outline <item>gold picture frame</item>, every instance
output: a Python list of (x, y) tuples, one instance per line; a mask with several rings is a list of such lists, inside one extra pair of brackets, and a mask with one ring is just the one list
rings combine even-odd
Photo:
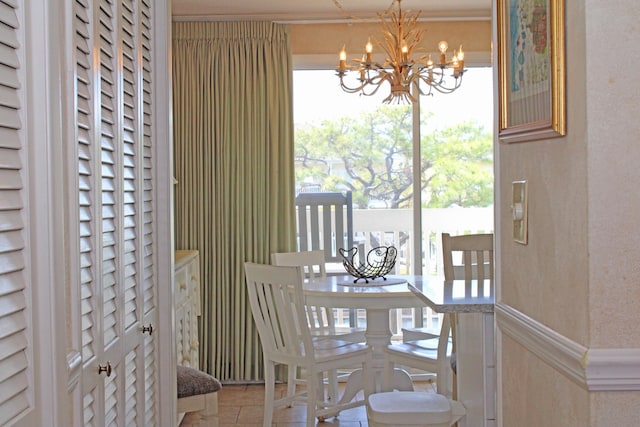
[(498, 8), (498, 73), (499, 95), (499, 140), (505, 143), (530, 141), (564, 136), (566, 132), (564, 24), (564, 0), (501, 0), (497, 2)]

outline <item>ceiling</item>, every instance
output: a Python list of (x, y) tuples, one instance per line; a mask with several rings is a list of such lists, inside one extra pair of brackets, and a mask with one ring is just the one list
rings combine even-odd
[[(172, 0), (172, 15), (176, 20), (269, 20), (285, 22), (300, 22), (309, 21), (324, 22), (341, 21), (356, 18), (374, 18), (376, 13), (385, 11), (391, 4), (391, 0), (254, 0)], [(491, 19), (491, 0), (403, 0), (402, 7), (406, 10), (422, 10), (421, 19)], [(342, 5), (342, 11), (335, 3)]]

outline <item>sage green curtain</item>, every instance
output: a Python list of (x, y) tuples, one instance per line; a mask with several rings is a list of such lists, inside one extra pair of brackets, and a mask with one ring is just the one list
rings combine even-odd
[(199, 249), (202, 286), (202, 315), (200, 325), (201, 368), (223, 381), (253, 381), (263, 379), (263, 364), (260, 343), (253, 321), (245, 288), (244, 261), (269, 263), (271, 252), (295, 250), (294, 164), (293, 159), (292, 65), (287, 25), (264, 22), (175, 22), (173, 26), (173, 82), (175, 193), (175, 249)]

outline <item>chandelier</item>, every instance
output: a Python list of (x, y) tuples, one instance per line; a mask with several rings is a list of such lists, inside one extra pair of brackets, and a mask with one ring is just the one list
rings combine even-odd
[(431, 54), (412, 58), (412, 54), (421, 40), (424, 31), (415, 28), (421, 12), (409, 13), (403, 12), (400, 0), (393, 0), (392, 5), (397, 2), (397, 11), (393, 11), (390, 7), (386, 12), (376, 14), (381, 19), (383, 43), (374, 38), (374, 42), (383, 49), (387, 56), (382, 64), (373, 61), (373, 44), (369, 38), (362, 59), (352, 59), (353, 65), (348, 65), (346, 59), (347, 55), (344, 45), (339, 54), (339, 64), (336, 70), (343, 90), (349, 93), (359, 93), (366, 96), (374, 95), (384, 83), (390, 84), (390, 94), (382, 102), (408, 103), (417, 101), (411, 92), (411, 88), (415, 82), (421, 95), (429, 95), (434, 90), (443, 93), (451, 93), (460, 86), (464, 69), (464, 54), (461, 47), (453, 53), (451, 58), (447, 59), (448, 44), (445, 40), (438, 43), (439, 55), (436, 61), (432, 60)]

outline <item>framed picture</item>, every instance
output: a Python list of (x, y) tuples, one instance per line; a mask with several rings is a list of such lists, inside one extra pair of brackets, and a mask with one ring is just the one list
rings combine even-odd
[(538, 140), (566, 135), (564, 24), (564, 0), (502, 0), (497, 2), (498, 8), (498, 64), (499, 102), (499, 139), (504, 143)]

